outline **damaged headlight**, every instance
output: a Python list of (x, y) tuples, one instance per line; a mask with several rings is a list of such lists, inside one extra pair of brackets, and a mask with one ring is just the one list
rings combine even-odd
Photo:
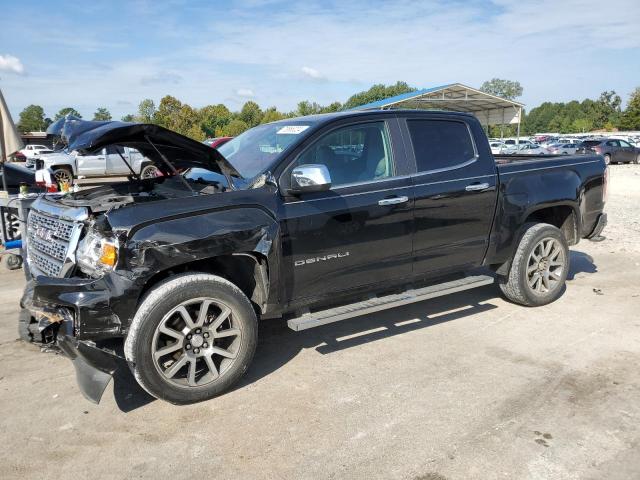
[(118, 244), (117, 239), (103, 235), (90, 228), (84, 238), (80, 242), (76, 254), (76, 260), (78, 265), (83, 272), (89, 274), (111, 270), (116, 267), (118, 251)]

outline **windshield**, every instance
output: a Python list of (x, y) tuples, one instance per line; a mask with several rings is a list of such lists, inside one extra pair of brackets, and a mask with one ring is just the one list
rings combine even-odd
[(251, 129), (218, 148), (218, 150), (236, 169), (244, 178), (252, 178), (268, 169), (275, 159), (300, 137), (302, 133), (310, 127), (311, 123), (290, 122), (291, 124), (283, 122), (261, 125)]

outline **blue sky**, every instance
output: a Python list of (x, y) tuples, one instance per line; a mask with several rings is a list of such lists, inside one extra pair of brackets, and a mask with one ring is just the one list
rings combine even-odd
[(98, 106), (106, 106), (116, 118), (135, 111), (142, 98), (159, 99), (168, 93), (196, 107), (223, 102), (235, 110), (248, 99), (284, 110), (293, 110), (298, 101), (306, 99), (324, 104), (336, 100), (342, 101), (373, 84), (403, 80), (419, 88), (457, 82), (476, 87), (493, 76), (521, 81), (525, 91), (521, 99), (530, 109), (543, 101), (564, 101), (598, 96), (601, 91), (614, 89), (625, 99), (640, 82), (640, 2), (636, 0), (531, 1), (523, 0), (468, 1), (314, 1), (245, 0), (209, 2), (187, 1), (16, 1), (0, 0), (0, 85), (14, 117), (29, 103), (41, 104), (50, 117), (63, 106), (73, 106), (89, 118)]

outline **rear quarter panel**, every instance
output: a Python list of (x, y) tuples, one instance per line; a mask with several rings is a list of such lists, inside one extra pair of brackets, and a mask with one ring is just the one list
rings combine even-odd
[(568, 206), (574, 211), (578, 238), (583, 238), (592, 231), (599, 215), (604, 210), (603, 195), (604, 171), (606, 167), (603, 157), (596, 155), (577, 155), (542, 159), (520, 160), (498, 160), (499, 191), (494, 228), (491, 234), (490, 244), (485, 263), (494, 264), (505, 262), (512, 256), (529, 216), (542, 209), (557, 206)]

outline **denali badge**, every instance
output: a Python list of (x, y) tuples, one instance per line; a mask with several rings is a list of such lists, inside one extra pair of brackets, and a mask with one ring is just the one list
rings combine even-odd
[(333, 254), (329, 254), (306, 259), (302, 260), (296, 260), (294, 263), (296, 267), (319, 262), (337, 259), (343, 258), (349, 256), (349, 251)]

